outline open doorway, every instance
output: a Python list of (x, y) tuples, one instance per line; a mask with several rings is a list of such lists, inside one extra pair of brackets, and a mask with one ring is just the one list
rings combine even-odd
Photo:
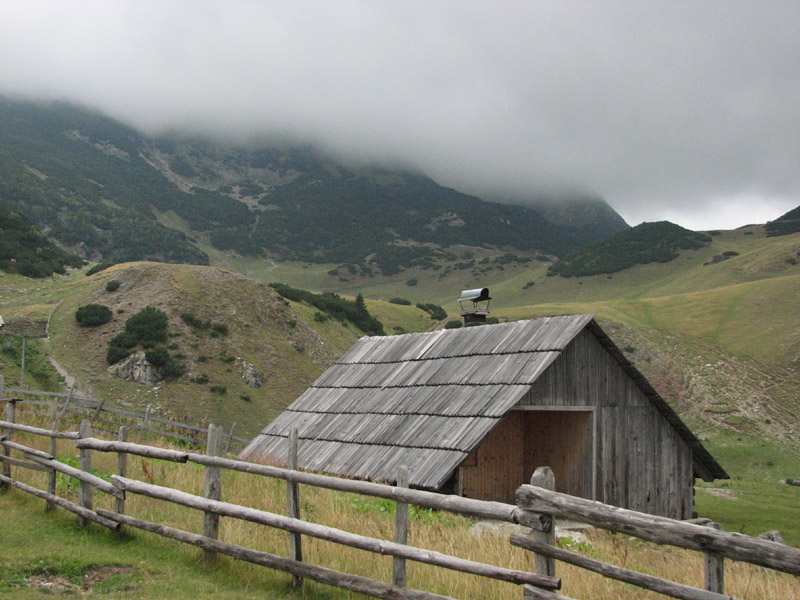
[(594, 411), (582, 410), (526, 410), (516, 412), (523, 421), (524, 439), (524, 458), (525, 472), (529, 478), (538, 466), (549, 466), (555, 474), (556, 491), (589, 499), (594, 499)]

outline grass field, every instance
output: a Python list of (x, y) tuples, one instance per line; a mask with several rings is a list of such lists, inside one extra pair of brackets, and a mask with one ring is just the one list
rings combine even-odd
[[(290, 588), (288, 575), (221, 557), (210, 562), (203, 562), (199, 550), (141, 531), (113, 533), (94, 525), (85, 530), (78, 528), (76, 517), (60, 509), (45, 513), (43, 502), (14, 489), (0, 492), (3, 525), (0, 529), (0, 595), (11, 600), (39, 598), (44, 594), (111, 597), (122, 599), (168, 597), (176, 600), (206, 598), (357, 598), (352, 594), (309, 582), (299, 591)], [(533, 555), (507, 543), (508, 530), (478, 532), (474, 520), (441, 512), (412, 509), (409, 544), (471, 559), (523, 570), (533, 570)], [(563, 542), (567, 547), (596, 559), (696, 586), (702, 586), (702, 557), (697, 553), (653, 545), (624, 536), (590, 530), (587, 542)], [(301, 512), (303, 519), (378, 538), (392, 539), (394, 517), (392, 502), (301, 485)], [(409, 562), (409, 586), (459, 598), (499, 600), (522, 595), (519, 587)], [(799, 597), (800, 585), (798, 578), (726, 560), (726, 592), (744, 600)], [(384, 581), (391, 580), (391, 559), (304, 537), (304, 554), (306, 561)], [(285, 515), (285, 483), (225, 470), (222, 485), (223, 500)], [(568, 597), (607, 600), (650, 599), (660, 597), (559, 563), (557, 573), (563, 580), (562, 593)], [(202, 495), (203, 472), (200, 466), (129, 457), (129, 477)], [(126, 513), (198, 533), (202, 528), (201, 513), (141, 496), (128, 495)], [(222, 520), (221, 540), (285, 556), (288, 552), (287, 533), (227, 518)], [(116, 470), (116, 455), (95, 453), (93, 466), (99, 476), (107, 476)], [(15, 477), (45, 488), (44, 475), (15, 469)], [(77, 487), (60, 477), (58, 485), (59, 495), (75, 500)], [(59, 442), (58, 457), (76, 456), (70, 442)], [(95, 506), (112, 508), (111, 498), (96, 493)], [(14, 436), (25, 445), (44, 446), (29, 435)], [(34, 423), (21, 409), (19, 420)]]

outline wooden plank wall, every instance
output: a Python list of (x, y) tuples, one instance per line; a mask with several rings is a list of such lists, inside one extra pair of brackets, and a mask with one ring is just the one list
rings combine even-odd
[(516, 413), (512, 412), (498, 424), (461, 465), (462, 493), (465, 497), (486, 500), (514, 503), (516, 489), (523, 483), (530, 483), (530, 472), (525, 482), (523, 421)]
[(546, 406), (597, 407), (597, 451), (596, 479), (597, 500), (618, 506), (679, 519), (690, 518), (694, 512), (692, 452), (690, 448), (589, 331), (584, 330), (540, 378), (536, 381), (527, 397), (521, 401), (520, 406)]

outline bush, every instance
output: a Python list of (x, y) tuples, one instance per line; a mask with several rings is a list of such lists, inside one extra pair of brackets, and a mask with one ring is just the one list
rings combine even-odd
[(389, 299), (389, 302), (394, 304), (407, 306), (412, 304), (413, 303), (409, 300), (403, 298), (397, 297)]
[(123, 332), (113, 337), (110, 342), (110, 345), (128, 349), (135, 347), (137, 344), (137, 339), (132, 335), (128, 333)]
[(126, 322), (125, 331), (131, 335), (144, 347), (153, 347), (159, 343), (165, 343), (167, 340), (167, 315), (162, 311), (150, 306), (149, 306), (130, 318)]
[(220, 395), (225, 395), (227, 392), (227, 387), (224, 385), (212, 385), (209, 389), (214, 393)]
[(105, 287), (106, 291), (111, 292), (117, 291), (121, 285), (120, 281), (116, 280), (111, 280), (109, 281), (108, 281)]
[(109, 322), (112, 317), (112, 311), (106, 306), (95, 304), (89, 304), (78, 308), (75, 314), (75, 318), (80, 325), (86, 327), (98, 326)]
[(416, 286), (418, 283), (417, 279), (413, 278), (411, 278), (406, 281), (406, 285), (409, 286)]
[(486, 324), (499, 324), (500, 322), (499, 318), (495, 316), (491, 316), (486, 318)]
[(439, 321), (447, 318), (447, 314), (445, 310), (440, 306), (435, 304), (429, 303), (417, 303), (416, 307), (428, 313), (431, 317), (431, 319)]
[(90, 276), (106, 269), (114, 265), (113, 263), (103, 262), (104, 263), (99, 263), (87, 270), (86, 276)]
[(145, 356), (148, 362), (159, 370), (168, 364), (171, 358), (167, 349), (163, 346), (159, 346), (150, 350), (146, 351)]
[(108, 350), (106, 360), (108, 364), (112, 365), (128, 357), (131, 353), (131, 351), (123, 347), (111, 345)]
[(452, 319), (447, 322), (444, 327), (446, 329), (454, 329), (463, 327), (463, 323), (461, 320), (457, 319)]
[(211, 327), (213, 332), (219, 335), (225, 336), (229, 333), (229, 329), (227, 325), (223, 323), (213, 323)]

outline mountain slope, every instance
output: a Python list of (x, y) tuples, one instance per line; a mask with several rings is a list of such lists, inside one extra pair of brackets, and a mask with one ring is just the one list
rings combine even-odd
[(701, 233), (693, 232), (666, 221), (652, 223), (644, 223), (587, 245), (577, 250), (550, 267), (549, 274), (567, 277), (614, 273), (636, 265), (654, 262), (668, 262), (676, 258), (679, 250), (700, 248), (710, 242), (711, 238)]
[(387, 275), (443, 257), (455, 259), (446, 249), (453, 244), (500, 247), (561, 256), (586, 243), (628, 226), (598, 198), (585, 199), (594, 214), (605, 214), (603, 220), (559, 217), (557, 224), (549, 221), (533, 208), (488, 202), (441, 186), (421, 175), (342, 163), (306, 147), (227, 148), (198, 140), (152, 139), (99, 114), (65, 104), (19, 102), (0, 98), (0, 196), (36, 223), (48, 235), (90, 259), (112, 261), (140, 259), (205, 264), (209, 257), (197, 247), (205, 244), (214, 249), (247, 256), (326, 263), (357, 263)]
[(797, 232), (800, 232), (800, 206), (783, 215), (771, 222), (767, 223), (766, 228), (768, 236), (775, 236), (786, 235)]
[(63, 274), (66, 266), (73, 267), (79, 266), (84, 263), (79, 257), (65, 252), (58, 248), (43, 235), (24, 217), (10, 208), (7, 203), (0, 200), (0, 270), (10, 273), (18, 273), (27, 277), (44, 278), (56, 273)]

